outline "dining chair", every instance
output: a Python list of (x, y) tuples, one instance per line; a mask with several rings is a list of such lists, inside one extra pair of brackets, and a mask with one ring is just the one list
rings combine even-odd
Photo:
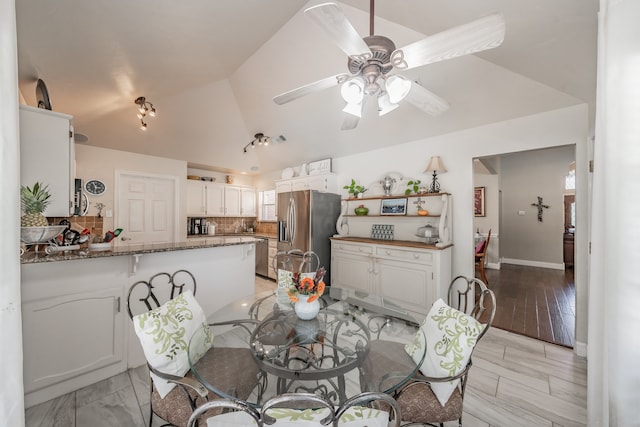
[[(412, 359), (418, 369), (415, 375), (404, 385), (391, 393), (399, 405), (404, 426), (423, 425), (441, 425), (448, 421), (457, 421), (462, 427), (463, 402), (469, 371), (472, 365), (471, 357), (476, 344), (487, 332), (495, 316), (496, 302), (494, 293), (479, 279), (456, 276), (450, 284), (447, 297), (448, 305), (441, 300), (435, 302), (421, 326), (412, 345), (407, 347), (389, 340), (373, 340), (370, 344), (370, 351), (362, 365), (360, 373), (362, 387), (366, 390), (386, 390), (385, 382), (391, 378), (399, 365), (409, 363)], [(426, 351), (414, 351), (426, 347)]]
[(476, 248), (475, 253), (475, 265), (478, 269), (480, 276), (481, 280), (486, 284), (488, 284), (488, 280), (486, 276), (485, 270), (485, 266), (491, 235), (491, 229), (489, 229), (486, 239), (481, 241)]
[[(207, 427), (228, 427), (232, 426), (255, 427), (269, 426), (284, 427), (320, 427), (324, 426), (347, 427), (400, 427), (400, 410), (395, 400), (390, 396), (384, 393), (376, 392), (361, 393), (348, 399), (338, 407), (334, 407), (331, 403), (320, 396), (312, 393), (297, 392), (283, 394), (273, 397), (263, 404), (259, 411), (245, 403), (237, 400), (221, 399), (207, 402), (197, 408), (190, 417), (187, 427), (192, 427), (196, 421), (206, 422)], [(214, 409), (219, 411), (210, 417), (208, 411)], [(220, 408), (229, 412), (219, 413)], [(378, 408), (382, 404), (386, 409)], [(392, 423), (388, 424), (391, 416)]]
[[(200, 404), (220, 397), (207, 389), (190, 370), (188, 351), (197, 348), (200, 356), (199, 364), (216, 372), (218, 388), (240, 398), (247, 398), (257, 386), (261, 387), (259, 371), (248, 348), (217, 347), (211, 352), (213, 339), (203, 311), (195, 299), (196, 287), (195, 277), (187, 270), (179, 270), (172, 274), (157, 273), (147, 281), (137, 281), (130, 287), (127, 298), (127, 309), (144, 351), (151, 377), (149, 427), (153, 422), (154, 414), (165, 421), (165, 426), (185, 427), (192, 412)], [(190, 346), (190, 339), (197, 333), (204, 338), (195, 346)]]

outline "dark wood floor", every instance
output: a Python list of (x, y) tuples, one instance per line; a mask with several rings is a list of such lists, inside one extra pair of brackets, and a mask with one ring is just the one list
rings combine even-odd
[(496, 315), (493, 323), (494, 327), (572, 348), (574, 343), (575, 329), (575, 286), (573, 269), (559, 270), (506, 264), (502, 264), (500, 270), (486, 269), (489, 288), (495, 292), (497, 302)]

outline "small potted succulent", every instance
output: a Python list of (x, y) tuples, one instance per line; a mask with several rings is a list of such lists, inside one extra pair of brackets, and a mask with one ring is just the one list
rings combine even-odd
[(363, 186), (361, 185), (357, 185), (354, 179), (351, 179), (351, 183), (348, 185), (346, 185), (342, 188), (346, 189), (353, 199), (354, 198), (362, 198), (363, 194), (368, 190)]

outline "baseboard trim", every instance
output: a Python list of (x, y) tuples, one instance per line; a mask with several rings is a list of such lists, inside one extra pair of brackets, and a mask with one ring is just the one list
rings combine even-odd
[(517, 265), (537, 267), (542, 268), (546, 268), (560, 270), (565, 270), (564, 263), (553, 263), (525, 260), (502, 258), (500, 262), (507, 264), (513, 264)]
[(575, 342), (574, 349), (574, 351), (577, 356), (586, 358), (587, 356), (587, 344), (585, 343), (579, 342)]
[(490, 262), (486, 264), (485, 268), (489, 269), (500, 270), (501, 266), (500, 262), (496, 263), (492, 263)]

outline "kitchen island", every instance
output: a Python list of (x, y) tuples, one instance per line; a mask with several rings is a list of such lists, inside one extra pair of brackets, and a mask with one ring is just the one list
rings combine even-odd
[(145, 359), (128, 315), (126, 299), (130, 285), (162, 272), (172, 274), (179, 270), (188, 270), (195, 278), (197, 286), (196, 297), (207, 316), (240, 296), (253, 294), (255, 285), (255, 238), (248, 236), (210, 236), (203, 240), (165, 244), (129, 246), (102, 252), (84, 251), (73, 251), (51, 254), (26, 252), (21, 258), (25, 406), (29, 407), (91, 384), (145, 363)]

